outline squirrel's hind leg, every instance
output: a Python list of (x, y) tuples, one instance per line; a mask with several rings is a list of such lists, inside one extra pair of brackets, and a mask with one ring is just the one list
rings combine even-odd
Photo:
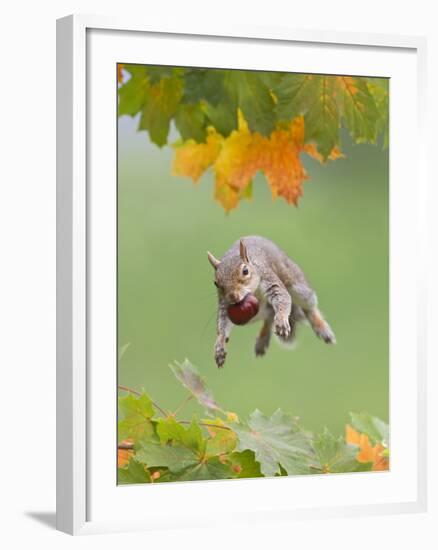
[(336, 344), (336, 339), (335, 334), (328, 323), (324, 318), (317, 306), (317, 297), (315, 291), (303, 280), (302, 280), (292, 285), (290, 290), (293, 298), (301, 307), (303, 312), (307, 318), (315, 334), (327, 344)]
[(326, 321), (317, 307), (315, 307), (307, 312), (306, 310), (306, 315), (313, 330), (318, 337), (322, 339), (325, 343), (330, 344), (336, 344), (336, 338), (334, 333), (327, 321)]
[(271, 337), (274, 316), (273, 311), (268, 313), (264, 320), (261, 330), (256, 340), (255, 347), (255, 353), (257, 357), (264, 356), (269, 346)]

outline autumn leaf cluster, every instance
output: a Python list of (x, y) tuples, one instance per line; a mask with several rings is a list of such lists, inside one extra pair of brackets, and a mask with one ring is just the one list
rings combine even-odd
[(389, 428), (384, 422), (366, 413), (351, 413), (351, 421), (346, 427), (345, 436), (336, 437), (326, 428), (320, 433), (314, 434), (305, 430), (296, 417), (279, 410), (269, 417), (256, 409), (247, 419), (240, 419), (235, 413), (224, 411), (216, 401), (195, 367), (188, 360), (171, 366), (174, 374), (179, 381), (189, 392), (189, 398), (195, 398), (204, 410), (202, 418), (195, 416), (190, 420), (179, 420), (176, 412), (166, 411), (156, 404), (144, 393), (122, 390), (119, 398), (118, 449), (118, 484), (157, 483), (177, 481), (225, 479), (387, 470), (389, 466)]
[(252, 181), (257, 172), (263, 173), (270, 188), (273, 198), (281, 197), (291, 204), (297, 205), (300, 197), (303, 193), (302, 184), (309, 177), (302, 163), (302, 154), (307, 154), (323, 163), (341, 157), (341, 127), (346, 128), (355, 142), (376, 143), (381, 134), (388, 144), (388, 79), (376, 78), (235, 70), (189, 68), (135, 65), (118, 65), (119, 89), (118, 115), (139, 116), (139, 130), (148, 132), (152, 142), (159, 146), (167, 145), (172, 123), (181, 138), (174, 144), (175, 152), (173, 171), (175, 175), (189, 177), (195, 184), (210, 167), (215, 175), (215, 198), (227, 212), (236, 207), (240, 200), (252, 197)]

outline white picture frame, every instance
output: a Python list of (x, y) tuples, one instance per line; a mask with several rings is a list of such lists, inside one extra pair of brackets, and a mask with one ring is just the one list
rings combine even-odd
[[(425, 310), (426, 296), (425, 280), (426, 182), (422, 145), (425, 114), (425, 40), (418, 37), (341, 33), (264, 28), (180, 29), (177, 24), (157, 29), (137, 21), (88, 16), (69, 16), (58, 21), (57, 30), (57, 528), (72, 535), (119, 530), (160, 528), (187, 525), (208, 525), (215, 522), (195, 506), (213, 493), (217, 505), (242, 499), (245, 512), (239, 515), (230, 505), (224, 513), (236, 521), (308, 518), (421, 511), (426, 509), (426, 374), (425, 317), (418, 313)], [(397, 361), (397, 371), (391, 366), (391, 389), (394, 393), (391, 408), (391, 421), (395, 426), (393, 437), (397, 444), (397, 417), (402, 414), (403, 403), (412, 405), (411, 418), (407, 428), (418, 443), (403, 464), (396, 461), (390, 472), (369, 477), (363, 482), (361, 473), (354, 478), (343, 476), (292, 478), (235, 481), (170, 484), (153, 487), (155, 500), (172, 498), (176, 503), (189, 502), (190, 514), (178, 514), (170, 508), (165, 516), (159, 512), (143, 517), (129, 513), (124, 495), (129, 490), (138, 504), (144, 487), (109, 487), (113, 456), (104, 464), (103, 454), (111, 448), (116, 416), (111, 420), (114, 379), (110, 369), (102, 369), (104, 355), (111, 357), (116, 352), (111, 340), (114, 305), (106, 305), (105, 300), (114, 293), (115, 263), (111, 245), (98, 253), (99, 227), (113, 228), (115, 223), (114, 197), (103, 200), (102, 190), (89, 184), (94, 178), (115, 180), (115, 164), (110, 160), (104, 164), (97, 157), (93, 131), (105, 133), (106, 141), (102, 140), (101, 151), (110, 151), (114, 134), (94, 123), (103, 119), (112, 98), (102, 101), (102, 114), (92, 109), (94, 88), (106, 86), (106, 69), (93, 71), (93, 81), (90, 77), (90, 68), (99, 55), (106, 56), (101, 66), (112, 66), (117, 48), (125, 47), (123, 55), (137, 51), (140, 40), (178, 41), (178, 55), (172, 47), (163, 48), (168, 64), (178, 65), (195, 40), (207, 43), (219, 40), (226, 51), (244, 44), (248, 50), (292, 46), (308, 50), (311, 57), (313, 48), (330, 48), (345, 52), (343, 56), (347, 61), (349, 48), (355, 48), (358, 67), (363, 49), (363, 68), (369, 55), (375, 64), (386, 55), (394, 54), (393, 65), (409, 73), (411, 96), (394, 98), (394, 106), (391, 110), (391, 133), (397, 129), (397, 104), (410, 104), (410, 159), (404, 156), (407, 144), (401, 132), (395, 132), (395, 145), (391, 144), (391, 179), (397, 178), (401, 188), (409, 176), (414, 213), (408, 211), (407, 195), (391, 203), (391, 269), (400, 267), (400, 277), (391, 279), (391, 309), (394, 331), (391, 335), (391, 361)], [(396, 320), (401, 297), (406, 295), (410, 284), (405, 306), (413, 310), (417, 337), (408, 342)], [(95, 291), (99, 269), (114, 273), (102, 293)], [(357, 495), (365, 483), (373, 492), (380, 491), (381, 498), (373, 502)], [(398, 245), (402, 242), (418, 259), (410, 269)], [(109, 322), (96, 333), (94, 316), (101, 308)], [(101, 427), (100, 455), (91, 439), (96, 421)], [(263, 493), (277, 501), (264, 508), (254, 504)], [(408, 236), (402, 220), (408, 214), (413, 221)], [(208, 66), (221, 63), (222, 53), (216, 48), (216, 57)], [(283, 488), (291, 486), (296, 497), (292, 502)], [(321, 494), (306, 500), (300, 495), (315, 494), (323, 484)], [(327, 497), (335, 493), (342, 496), (328, 505)], [(143, 53), (129, 61), (141, 63)], [(104, 414), (101, 419), (96, 408), (97, 401)], [(402, 484), (398, 474), (409, 472)], [(105, 414), (108, 421), (108, 429), (101, 424)], [(356, 497), (348, 498), (348, 484)], [(412, 276), (418, 283), (412, 293)], [(95, 390), (97, 379), (101, 389), (98, 395)], [(403, 158), (405, 163), (402, 171), (398, 165)], [(266, 68), (262, 57), (256, 61)]]

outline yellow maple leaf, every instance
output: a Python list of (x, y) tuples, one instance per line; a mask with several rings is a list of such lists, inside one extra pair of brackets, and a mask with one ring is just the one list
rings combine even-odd
[(188, 140), (183, 144), (176, 147), (172, 170), (172, 174), (191, 178), (195, 184), (202, 175), (216, 160), (221, 150), (221, 145), (223, 141), (223, 137), (214, 130), (210, 130), (205, 143), (198, 143), (193, 140)]
[[(224, 141), (219, 155), (214, 165), (217, 185), (219, 188), (223, 187), (230, 187), (235, 190), (243, 190), (250, 182), (253, 177), (263, 164), (263, 159), (266, 149), (266, 139), (259, 134), (250, 131), (241, 111), (238, 109), (238, 129), (233, 131), (228, 138)], [(228, 190), (224, 190), (226, 196), (235, 196)], [(220, 190), (218, 195), (221, 196)]]
[(375, 471), (381, 471), (388, 470), (389, 466), (389, 459), (382, 454), (385, 448), (382, 444), (377, 444), (373, 447), (370, 441), (368, 435), (358, 432), (351, 425), (346, 425), (345, 436), (346, 443), (354, 444), (359, 447), (359, 451), (356, 457), (357, 461), (363, 463), (373, 463), (372, 470)]

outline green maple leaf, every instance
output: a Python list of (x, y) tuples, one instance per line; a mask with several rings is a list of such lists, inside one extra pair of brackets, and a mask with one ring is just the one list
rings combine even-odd
[(223, 101), (216, 106), (205, 101), (201, 101), (201, 107), (211, 125), (222, 135), (226, 137), (234, 130), (236, 129), (238, 124), (237, 107), (230, 99), (225, 96)]
[(145, 469), (144, 465), (140, 463), (135, 460), (131, 459), (126, 467), (122, 468), (118, 468), (117, 479), (118, 484), (128, 484), (149, 483), (151, 482), (150, 473)]
[[(193, 104), (197, 105), (205, 117), (204, 121), (206, 125), (213, 125), (217, 131), (224, 136), (228, 136), (231, 132), (237, 128), (237, 105), (235, 99), (231, 97), (225, 88), (225, 82), (228, 71), (209, 69), (188, 69), (184, 76), (183, 104)], [(206, 135), (203, 135), (201, 140), (197, 139), (196, 135), (192, 135), (193, 139), (202, 142)]]
[(229, 465), (221, 462), (218, 457), (208, 457), (193, 449), (176, 445), (163, 445), (145, 442), (141, 442), (136, 454), (136, 460), (151, 468), (155, 467), (168, 468), (172, 475), (171, 481), (196, 480), (223, 479), (234, 477), (234, 474)]
[(266, 476), (273, 476), (281, 473), (280, 464), (290, 474), (302, 474), (310, 472), (310, 466), (314, 457), (309, 437), (297, 424), (293, 417), (278, 410), (269, 418), (257, 410), (251, 414), (247, 424), (232, 424), (239, 438), (237, 450), (243, 451), (247, 449), (254, 451), (255, 458), (259, 463), (262, 474)]
[(119, 398), (118, 403), (119, 414), (121, 417), (118, 423), (118, 441), (131, 438), (135, 440), (144, 436), (152, 436), (154, 433), (154, 425), (151, 419), (154, 414), (154, 409), (150, 398), (145, 394), (138, 396), (130, 394)]
[(277, 98), (277, 112), (279, 120), (291, 120), (297, 116), (304, 115), (305, 125), (305, 142), (315, 141), (321, 154), (326, 158), (339, 141), (340, 115), (338, 104), (335, 99), (335, 78), (330, 76), (299, 74), (286, 74), (278, 86), (274, 89), (274, 93)]
[(229, 458), (231, 465), (231, 469), (237, 474), (237, 478), (246, 478), (263, 477), (260, 468), (260, 464), (256, 461), (254, 452), (248, 449), (241, 452), (235, 452), (231, 454)]
[(172, 442), (173, 444), (183, 446), (193, 450), (200, 455), (204, 453), (206, 448), (206, 442), (203, 437), (201, 429), (195, 418), (192, 421), (190, 425), (186, 428), (173, 417), (158, 420), (156, 430), (162, 444), (166, 444)]
[(183, 140), (193, 139), (198, 142), (202, 142), (205, 141), (206, 133), (206, 117), (200, 105), (198, 104), (187, 104), (181, 103), (178, 108), (175, 115), (175, 124)]
[(225, 85), (231, 98), (235, 101), (237, 107), (241, 109), (251, 131), (257, 132), (268, 137), (275, 128), (276, 117), (275, 110), (275, 103), (268, 87), (258, 73), (250, 71), (227, 71)]
[(355, 413), (351, 412), (350, 414), (352, 426), (358, 431), (367, 435), (374, 444), (381, 443), (385, 446), (387, 446), (389, 441), (389, 426), (385, 422), (378, 418), (372, 416), (366, 412)]
[(194, 365), (192, 365), (187, 359), (182, 363), (175, 362), (170, 368), (175, 376), (181, 383), (198, 401), (202, 405), (209, 411), (221, 411), (221, 409), (215, 401), (211, 392), (207, 387), (203, 379)]
[(359, 448), (355, 445), (345, 443), (343, 437), (335, 438), (326, 427), (322, 434), (317, 435), (312, 443), (317, 459), (318, 469), (326, 473), (334, 473), (351, 472), (365, 469), (370, 470), (373, 464), (365, 465), (358, 463), (356, 459)]
[(319, 150), (325, 159), (332, 149), (339, 144), (339, 131), (342, 121), (356, 142), (375, 142), (379, 133), (387, 129), (387, 93), (383, 90), (373, 89), (373, 94), (369, 87), (370, 80), (360, 77), (295, 74), (285, 74), (278, 84), (274, 85), (273, 92), (277, 100), (277, 113), (279, 120), (285, 121), (290, 120), (300, 115), (304, 115), (305, 125), (305, 142), (315, 141)]
[(130, 74), (130, 79), (120, 87), (118, 91), (119, 100), (118, 107), (118, 116), (126, 115), (135, 116), (143, 107), (149, 87), (149, 83), (145, 67), (140, 65), (124, 65), (124, 69)]
[(141, 113), (141, 117), (139, 125), (139, 130), (148, 130), (151, 141), (157, 145), (162, 146), (166, 144), (170, 126), (170, 122), (176, 112), (182, 96), (183, 83), (179, 77), (163, 77), (157, 84), (148, 86), (147, 91)]
[(377, 134), (383, 133), (383, 145), (386, 149), (389, 145), (389, 78), (368, 78), (367, 80), (368, 88), (374, 99), (375, 104), (379, 113), (379, 119), (376, 125), (376, 130)]
[(289, 73), (285, 73), (280, 81), (276, 83), (273, 89), (273, 93), (277, 99), (276, 109), (279, 120), (288, 121), (300, 115), (304, 115), (314, 103), (319, 103), (317, 96), (321, 83), (319, 75), (312, 75)]
[(208, 69), (188, 69), (184, 76), (184, 82), (183, 101), (187, 103), (197, 103), (203, 100), (212, 105), (218, 105), (223, 99), (224, 89), (223, 84), (226, 71), (222, 70)]
[(183, 73), (183, 69), (177, 68), (170, 66), (145, 66), (149, 82), (153, 85), (158, 83), (164, 78), (169, 78), (173, 76), (177, 76)]
[(216, 479), (229, 479), (235, 476), (229, 465), (221, 462), (218, 457), (211, 457), (204, 461), (194, 463), (193, 465), (179, 472), (177, 476), (174, 475), (174, 479), (178, 481), (211, 480)]
[[(157, 430), (161, 443), (156, 443), (152, 441), (140, 440), (137, 446), (135, 459), (150, 468), (166, 468), (170, 471), (169, 481), (220, 479), (232, 478), (236, 476), (229, 464), (220, 460), (219, 456), (209, 454), (207, 447), (207, 440), (203, 438), (201, 428), (194, 418), (189, 427), (185, 427), (171, 417), (166, 419), (160, 419), (157, 424)], [(165, 477), (160, 481), (166, 481)]]
[(345, 120), (345, 125), (349, 130), (352, 137), (358, 142), (375, 142), (377, 138), (380, 116), (373, 96), (370, 92), (366, 80), (362, 78), (344, 77), (338, 77), (336, 81), (338, 84), (335, 89), (335, 93), (339, 94), (339, 101), (341, 105), (342, 116)]

